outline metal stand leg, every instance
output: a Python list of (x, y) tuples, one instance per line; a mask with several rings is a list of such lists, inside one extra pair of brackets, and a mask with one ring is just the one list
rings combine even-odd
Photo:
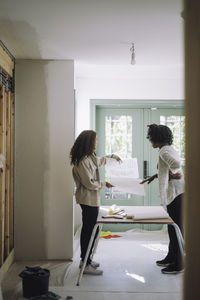
[(175, 230), (179, 246), (180, 250), (182, 256), (184, 256), (184, 242), (182, 234), (179, 227), (176, 223), (174, 223), (170, 225), (173, 225)]
[(102, 230), (103, 224), (99, 224), (99, 232), (97, 238), (96, 237), (94, 245), (91, 256), (91, 260), (92, 260), (97, 248), (100, 236), (100, 234)]
[(84, 259), (83, 264), (80, 270), (79, 275), (77, 282), (77, 286), (81, 285), (80, 284), (80, 280), (81, 282), (82, 277), (86, 264), (90, 251), (91, 247), (92, 247), (92, 243), (93, 243), (97, 228), (101, 225), (99, 224), (95, 224), (95, 225), (92, 232), (90, 240), (88, 246), (86, 254)]

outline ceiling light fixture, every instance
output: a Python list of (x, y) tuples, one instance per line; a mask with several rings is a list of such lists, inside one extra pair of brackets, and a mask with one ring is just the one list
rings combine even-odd
[(134, 43), (132, 43), (132, 47), (130, 48), (131, 54), (131, 63), (133, 66), (136, 62), (135, 57), (135, 52)]

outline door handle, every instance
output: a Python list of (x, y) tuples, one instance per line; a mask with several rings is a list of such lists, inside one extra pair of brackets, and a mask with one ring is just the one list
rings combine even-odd
[(143, 162), (143, 178), (146, 179), (149, 177), (148, 172), (148, 162), (149, 161), (145, 160)]

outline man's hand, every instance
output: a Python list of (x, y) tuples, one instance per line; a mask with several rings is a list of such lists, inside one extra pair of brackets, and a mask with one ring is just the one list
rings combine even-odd
[(151, 178), (146, 179), (139, 183), (142, 184), (143, 184), (147, 182), (149, 185), (156, 177), (157, 179), (157, 174), (154, 175), (150, 177)]
[(179, 173), (175, 173), (173, 174), (170, 170), (169, 173), (169, 180), (174, 179), (181, 179), (182, 175)]

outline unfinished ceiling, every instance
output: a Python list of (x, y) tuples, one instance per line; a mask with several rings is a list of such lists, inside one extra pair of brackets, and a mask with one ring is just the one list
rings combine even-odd
[(84, 65), (97, 66), (121, 66), (130, 68), (131, 51), (130, 51), (132, 41), (135, 45), (136, 63), (135, 67), (170, 67), (175, 68), (183, 65), (183, 19), (181, 18), (182, 6), (182, 0), (33, 0), (1, 0), (0, 5), (0, 37), (16, 58), (39, 59), (72, 59), (80, 67)]

